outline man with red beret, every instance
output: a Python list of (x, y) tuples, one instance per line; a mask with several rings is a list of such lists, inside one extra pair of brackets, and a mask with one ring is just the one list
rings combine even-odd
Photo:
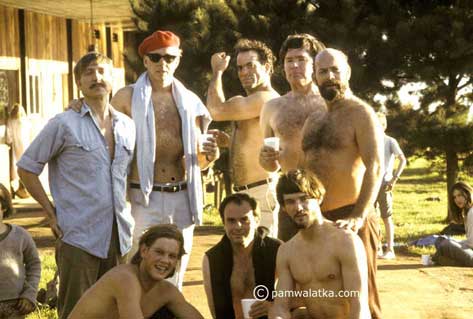
[[(182, 287), (183, 275), (187, 265), (192, 245), (194, 225), (201, 223), (203, 207), (201, 176), (200, 171), (218, 158), (219, 154), (214, 134), (204, 140), (201, 135), (206, 131), (211, 119), (205, 106), (198, 97), (173, 76), (179, 64), (181, 53), (179, 37), (169, 31), (156, 31), (145, 39), (140, 45), (138, 50), (146, 69), (135, 84), (123, 88), (116, 93), (111, 102), (114, 107), (133, 118), (136, 125), (136, 152), (129, 176), (129, 196), (135, 223), (133, 252), (137, 250), (138, 239), (145, 230), (153, 225), (168, 223), (175, 224), (183, 232), (187, 255), (183, 256), (179, 270), (175, 274), (172, 280), (178, 287)], [(197, 143), (202, 139), (204, 143)]]

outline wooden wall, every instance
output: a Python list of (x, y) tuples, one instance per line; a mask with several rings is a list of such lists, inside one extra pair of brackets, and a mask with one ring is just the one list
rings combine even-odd
[[(123, 29), (119, 26), (112, 26), (111, 28), (112, 44), (112, 55), (113, 63), (115, 68), (124, 68), (123, 47), (124, 49)], [(117, 37), (117, 41), (115, 42), (113, 41), (114, 35), (114, 33)]]
[(92, 34), (91, 28), (89, 23), (80, 22), (76, 20), (72, 20), (72, 42), (73, 62), (74, 64), (84, 55), (88, 52), (88, 48), (91, 43), (96, 45), (96, 50), (101, 53), (105, 55), (107, 54), (106, 45), (106, 29), (104, 24), (94, 24), (94, 29), (99, 30), (100, 34), (100, 38), (98, 39), (94, 38)]
[(19, 32), (18, 9), (6, 7), (0, 5), (0, 69), (16, 70), (20, 68), (20, 59)]
[(66, 19), (60, 17), (50, 16), (29, 11), (25, 11), (25, 38), (26, 54), (29, 59), (56, 60), (55, 61), (67, 62), (67, 40)]

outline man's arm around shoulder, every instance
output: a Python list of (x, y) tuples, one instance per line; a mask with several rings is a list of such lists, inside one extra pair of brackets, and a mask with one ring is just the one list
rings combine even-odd
[(110, 103), (116, 110), (125, 114), (129, 116), (130, 117), (132, 117), (131, 110), (132, 99), (133, 91), (133, 87), (131, 86), (127, 86), (122, 88), (115, 93), (110, 101)]

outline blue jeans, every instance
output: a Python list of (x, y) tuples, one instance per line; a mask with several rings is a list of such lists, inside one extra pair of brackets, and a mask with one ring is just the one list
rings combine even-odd
[(435, 242), (435, 246), (437, 250), (434, 256), (434, 261), (442, 263), (445, 258), (450, 260), (459, 266), (468, 267), (473, 267), (473, 249), (465, 247), (462, 247), (461, 243), (454, 240), (443, 237), (439, 237)]

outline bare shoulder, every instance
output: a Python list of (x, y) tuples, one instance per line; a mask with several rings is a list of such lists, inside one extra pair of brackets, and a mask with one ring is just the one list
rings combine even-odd
[(106, 273), (102, 278), (107, 279), (116, 287), (125, 285), (129, 288), (131, 284), (134, 285), (139, 284), (139, 278), (138, 278), (136, 266), (129, 264), (123, 264), (115, 267), (111, 270)]
[(371, 105), (370, 105), (365, 101), (358, 97), (354, 95), (353, 95), (346, 99), (346, 105), (348, 109), (359, 114), (366, 114), (371, 116), (371, 115), (375, 116), (375, 114), (374, 110)]
[(334, 223), (330, 221), (325, 221), (325, 228), (327, 240), (328, 240), (337, 248), (338, 254), (343, 256), (348, 254), (350, 249), (360, 250), (358, 249), (364, 250), (362, 241), (356, 233), (351, 230), (344, 229), (339, 227)]
[(122, 88), (115, 93), (110, 102), (114, 108), (115, 108), (119, 111), (126, 114), (126, 115), (131, 116), (131, 104), (133, 92), (133, 87), (129, 85)]
[(276, 113), (281, 109), (282, 109), (285, 104), (289, 101), (288, 95), (289, 93), (288, 94), (281, 96), (273, 97), (264, 103), (262, 110), (262, 114), (266, 114), (267, 115), (271, 114)]

